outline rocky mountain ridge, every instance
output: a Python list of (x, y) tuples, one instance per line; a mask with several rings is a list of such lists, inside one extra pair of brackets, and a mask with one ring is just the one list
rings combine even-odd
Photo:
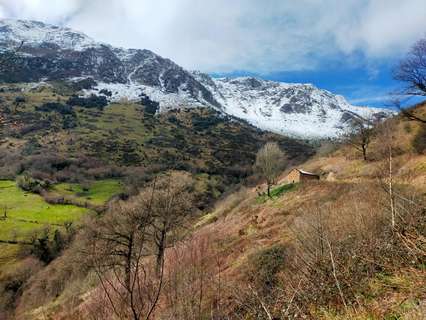
[(351, 106), (344, 98), (308, 84), (286, 84), (249, 77), (216, 79), (199, 72), (189, 72), (172, 61), (145, 49), (127, 49), (114, 47), (94, 40), (82, 33), (66, 28), (50, 25), (35, 21), (17, 20), (0, 20), (0, 55), (20, 48), (18, 55), (8, 73), (0, 74), (0, 82), (35, 82), (67, 79), (71, 81), (84, 78), (93, 78), (97, 85), (82, 92), (86, 95), (103, 92), (110, 92), (109, 100), (118, 101), (124, 98), (130, 100), (140, 100), (141, 95), (147, 96), (152, 100), (159, 103), (160, 111), (180, 108), (197, 107), (210, 107), (227, 114), (246, 120), (261, 129), (298, 137), (315, 138), (335, 137), (344, 132), (350, 120), (361, 116), (383, 117), (390, 113), (386, 110)]

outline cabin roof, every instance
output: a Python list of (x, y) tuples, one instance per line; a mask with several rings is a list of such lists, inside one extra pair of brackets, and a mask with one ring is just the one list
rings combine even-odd
[(305, 171), (301, 169), (294, 169), (300, 172), (302, 174), (307, 175), (318, 176), (318, 174), (313, 173)]

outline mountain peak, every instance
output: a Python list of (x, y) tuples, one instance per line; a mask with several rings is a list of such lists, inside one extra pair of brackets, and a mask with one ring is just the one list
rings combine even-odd
[(62, 49), (80, 51), (92, 47), (100, 46), (100, 44), (81, 32), (65, 27), (61, 27), (37, 21), (25, 20), (1, 19), (0, 22), (0, 44), (5, 47), (14, 46), (19, 45), (22, 41), (25, 46), (39, 46), (40, 44), (55, 45)]

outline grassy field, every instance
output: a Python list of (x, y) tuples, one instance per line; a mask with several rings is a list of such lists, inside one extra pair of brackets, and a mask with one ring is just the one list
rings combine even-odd
[(111, 197), (118, 194), (123, 191), (123, 186), (121, 182), (117, 180), (112, 179), (103, 180), (95, 181), (90, 184), (86, 188), (79, 184), (65, 183), (58, 184), (54, 186), (52, 191), (59, 194), (66, 196), (71, 196), (79, 200), (84, 202), (86, 201), (94, 205), (102, 205), (108, 201)]
[[(48, 203), (39, 195), (26, 192), (17, 187), (15, 181), (5, 180), (0, 180), (0, 241), (27, 241), (32, 233), (45, 227), (49, 227), (52, 233), (57, 229), (62, 229), (65, 222), (77, 222), (82, 216), (91, 212), (89, 209), (72, 205), (53, 205)], [(57, 194), (74, 198), (82, 203), (88, 202), (96, 206), (105, 204), (112, 196), (122, 192), (123, 188), (121, 181), (111, 179), (95, 181), (86, 186), (78, 184), (64, 183), (58, 184), (53, 187), (51, 192)], [(14, 262), (21, 245), (0, 243), (0, 265), (10, 264)]]
[(1, 216), (3, 216), (6, 209), (7, 213), (7, 220), (34, 221), (41, 224), (62, 224), (69, 221), (73, 221), (80, 218), (83, 214), (87, 213), (87, 209), (69, 205), (52, 205), (45, 202), (42, 197), (36, 194), (28, 193), (17, 187), (14, 181), (0, 181), (0, 200)]
[[(84, 215), (90, 212), (90, 210), (71, 205), (53, 205), (46, 203), (41, 196), (26, 192), (17, 187), (14, 181), (3, 181), (0, 181), (0, 240), (5, 241), (26, 241), (31, 233), (46, 226), (50, 226), (52, 233), (55, 229), (62, 228), (63, 223), (77, 221)], [(0, 264), (13, 261), (13, 257), (19, 248), (19, 245), (12, 245), (0, 244)]]
[[(48, 203), (40, 196), (36, 194), (26, 192), (17, 187), (14, 181), (0, 181), (0, 240), (20, 240), (25, 239), (26, 235), (35, 229), (38, 229), (46, 225), (50, 225), (59, 227), (65, 223), (79, 220), (84, 215), (90, 211), (88, 209), (72, 205), (53, 205)], [(62, 183), (53, 187), (53, 192), (66, 196), (74, 197), (82, 202), (88, 202), (94, 205), (102, 205), (108, 201), (112, 196), (121, 192), (122, 188), (121, 181), (110, 179), (106, 180), (95, 181), (86, 187), (78, 184)]]

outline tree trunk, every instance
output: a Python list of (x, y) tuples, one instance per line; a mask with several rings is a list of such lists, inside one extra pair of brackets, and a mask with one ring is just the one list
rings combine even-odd
[(126, 290), (130, 291), (131, 287), (131, 269), (132, 257), (133, 251), (132, 253), (133, 247), (133, 237), (131, 236), (128, 243), (126, 258), (125, 269), (125, 282)]
[(166, 242), (165, 244), (166, 236), (166, 230), (164, 227), (161, 231), (160, 236), (158, 243), (158, 248), (156, 260), (156, 273), (158, 277), (160, 275), (162, 263), (164, 258), (165, 248)]
[[(133, 251), (134, 239), (132, 235), (131, 235), (129, 239), (127, 250), (126, 258), (125, 271), (125, 282), (124, 284), (126, 288), (128, 294), (129, 306), (132, 313), (132, 316), (133, 320), (139, 320), (140, 318), (138, 314), (137, 306), (136, 306), (135, 302), (134, 289), (132, 285), (132, 267)], [(135, 277), (139, 276), (135, 274), (134, 277)]]
[(394, 228), (396, 223), (395, 214), (394, 196), (393, 193), (393, 179), (392, 156), (392, 146), (389, 146), (389, 160), (388, 158), (389, 164), (389, 198), (390, 202), (391, 218), (391, 222), (392, 228)]
[(363, 157), (364, 161), (367, 161), (367, 151), (366, 146), (364, 143), (362, 146)]
[(270, 189), (271, 185), (268, 181), (267, 186), (267, 195), (270, 199), (271, 198)]

